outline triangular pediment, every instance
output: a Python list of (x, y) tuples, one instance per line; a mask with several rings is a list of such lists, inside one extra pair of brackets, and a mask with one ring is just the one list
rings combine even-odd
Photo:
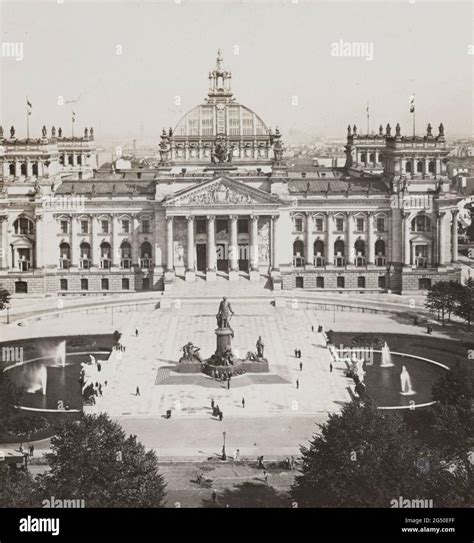
[(195, 186), (187, 188), (168, 198), (164, 203), (164, 207), (224, 207), (233, 206), (240, 207), (260, 205), (278, 206), (282, 203), (279, 198), (262, 190), (254, 188), (234, 179), (225, 176), (221, 176)]

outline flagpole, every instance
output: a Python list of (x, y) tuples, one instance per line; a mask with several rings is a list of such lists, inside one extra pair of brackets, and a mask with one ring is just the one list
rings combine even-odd
[(414, 106), (413, 115), (413, 137), (415, 138), (416, 133), (415, 128), (415, 113), (416, 109)]
[(369, 105), (367, 102), (367, 134), (371, 133), (370, 132), (370, 124), (369, 120), (370, 116), (369, 111)]
[(74, 114), (72, 106), (71, 107), (71, 111), (72, 127), (72, 138), (74, 138)]
[(29, 140), (29, 115), (28, 102), (28, 98), (26, 95), (27, 104), (26, 111), (27, 129), (27, 140)]

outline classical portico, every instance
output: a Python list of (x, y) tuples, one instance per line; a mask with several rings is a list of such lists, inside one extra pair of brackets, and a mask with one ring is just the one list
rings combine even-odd
[(166, 238), (167, 275), (184, 275), (187, 281), (193, 281), (198, 273), (205, 274), (207, 281), (214, 281), (217, 274), (225, 275), (231, 280), (237, 280), (241, 274), (247, 274), (251, 280), (258, 280), (262, 270), (279, 269), (275, 248), (278, 242), (273, 224), (278, 216), (281, 203), (278, 198), (261, 190), (222, 175), (208, 181), (200, 185), (185, 189), (169, 198), (164, 203), (166, 216), (167, 232)]

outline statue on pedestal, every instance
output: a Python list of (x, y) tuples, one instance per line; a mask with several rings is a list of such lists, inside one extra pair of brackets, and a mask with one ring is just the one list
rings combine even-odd
[(230, 321), (234, 313), (230, 304), (226, 297), (224, 297), (220, 303), (218, 312), (216, 316), (217, 324), (218, 328), (231, 330), (232, 334), (232, 337), (234, 337), (234, 332), (230, 325)]
[(200, 348), (194, 345), (192, 341), (190, 341), (182, 347), (183, 355), (179, 362), (196, 362), (203, 363), (202, 359), (199, 353)]
[(256, 344), (257, 352), (257, 357), (259, 358), (263, 358), (264, 356), (264, 344), (261, 338), (261, 336), (259, 336), (259, 337)]

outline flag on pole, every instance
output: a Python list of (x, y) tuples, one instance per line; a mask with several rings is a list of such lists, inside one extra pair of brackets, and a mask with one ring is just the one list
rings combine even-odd
[(27, 103), (28, 113), (29, 117), (31, 114), (32, 104), (28, 99), (27, 97)]
[(414, 113), (415, 109), (415, 98), (414, 94), (410, 96), (409, 101), (410, 109), (410, 113)]
[(75, 120), (75, 115), (76, 115), (74, 111), (72, 111), (72, 121), (74, 124)]
[(367, 101), (366, 113), (369, 114), (369, 104)]

